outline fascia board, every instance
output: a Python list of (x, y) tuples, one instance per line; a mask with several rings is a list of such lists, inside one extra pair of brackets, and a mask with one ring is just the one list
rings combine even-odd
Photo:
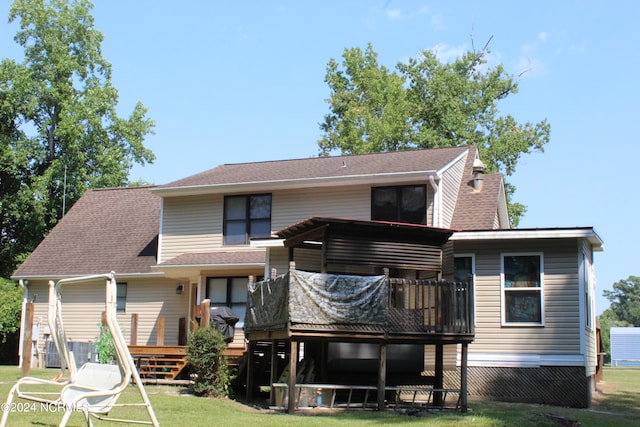
[(161, 197), (209, 194), (225, 194), (235, 192), (284, 190), (288, 189), (313, 188), (347, 185), (389, 183), (405, 182), (428, 179), (429, 175), (436, 175), (438, 171), (427, 170), (419, 171), (344, 176), (334, 177), (327, 177), (248, 182), (224, 184), (153, 188), (151, 191)]
[(449, 240), (455, 241), (488, 240), (513, 240), (524, 239), (585, 238), (594, 246), (594, 250), (601, 252), (603, 241), (591, 226), (585, 228), (564, 228), (532, 229), (491, 230), (473, 231), (463, 231), (454, 233)]

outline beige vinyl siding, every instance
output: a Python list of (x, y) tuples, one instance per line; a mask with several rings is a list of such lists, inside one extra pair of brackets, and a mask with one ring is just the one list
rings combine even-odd
[(441, 202), (442, 200), (440, 227), (446, 228), (450, 227), (457, 201), (461, 181), (467, 156), (460, 159), (443, 173), (441, 186), (442, 196)]
[[(247, 249), (246, 245), (237, 245), (223, 246), (223, 215), (224, 195), (209, 195), (205, 196), (176, 197), (163, 199), (162, 233), (160, 241), (160, 263), (185, 253), (204, 253), (219, 250), (230, 251)], [(297, 189), (272, 192), (272, 217), (271, 230), (274, 232), (313, 216), (320, 216), (367, 220), (371, 220), (371, 185), (327, 187), (312, 189)], [(423, 182), (427, 189), (427, 223), (431, 224), (433, 205), (433, 190), (428, 182)]]
[(164, 199), (163, 204), (162, 233), (160, 245), (160, 263), (185, 253), (202, 253), (209, 252), (213, 249), (222, 247), (223, 196), (219, 195), (168, 198)]
[[(475, 253), (476, 279), (476, 335), (470, 351), (480, 353), (518, 354), (580, 354), (580, 335), (581, 331), (578, 281), (577, 248), (575, 239), (558, 240), (540, 239), (533, 241), (471, 242), (455, 242), (455, 253)], [(501, 305), (500, 258), (502, 253), (535, 253), (542, 252), (544, 265), (543, 296), (544, 326), (501, 326)]]
[(340, 217), (355, 219), (371, 220), (371, 186), (349, 186), (347, 187), (326, 187), (315, 189), (304, 189), (272, 192), (272, 230), (276, 231), (310, 217), (315, 216)]
[[(117, 315), (119, 324), (128, 343), (130, 342), (131, 320), (133, 312), (138, 314), (138, 334), (137, 345), (156, 345), (158, 315), (165, 318), (164, 345), (177, 345), (179, 318), (188, 316), (188, 291), (179, 296), (175, 292), (177, 281), (164, 279), (139, 278), (134, 280), (118, 279), (118, 283), (127, 283), (126, 311)], [(99, 327), (105, 307), (105, 289), (103, 281), (93, 284), (77, 284), (64, 287), (62, 293), (63, 322), (67, 339), (75, 341), (94, 341), (99, 334)], [(38, 295), (35, 305), (34, 324), (39, 325), (38, 348), (44, 349), (44, 333), (48, 322), (47, 318), (48, 308), (48, 287), (46, 283), (38, 281), (29, 285), (29, 296)]]

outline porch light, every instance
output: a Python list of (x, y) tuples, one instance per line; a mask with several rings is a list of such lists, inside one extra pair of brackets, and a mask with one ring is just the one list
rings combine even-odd
[(177, 295), (181, 295), (182, 294), (184, 289), (184, 285), (182, 283), (178, 283), (178, 285), (176, 289), (176, 293)]

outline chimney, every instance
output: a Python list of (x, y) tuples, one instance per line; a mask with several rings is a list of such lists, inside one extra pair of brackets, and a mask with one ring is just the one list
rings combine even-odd
[(473, 185), (474, 191), (479, 192), (483, 189), (483, 175), (486, 169), (485, 165), (478, 157), (474, 161), (472, 169), (473, 173)]

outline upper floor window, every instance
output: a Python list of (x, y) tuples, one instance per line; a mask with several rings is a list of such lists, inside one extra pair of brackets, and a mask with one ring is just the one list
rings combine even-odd
[(543, 324), (543, 259), (541, 254), (502, 254), (502, 286), (503, 324)]
[(251, 237), (269, 237), (271, 234), (271, 194), (257, 195), (226, 196), (224, 202), (224, 244), (229, 245), (237, 245), (248, 244)]
[(408, 223), (417, 224), (426, 224), (426, 185), (408, 185), (405, 186), (376, 187), (372, 188), (372, 198), (371, 219), (376, 220)]

